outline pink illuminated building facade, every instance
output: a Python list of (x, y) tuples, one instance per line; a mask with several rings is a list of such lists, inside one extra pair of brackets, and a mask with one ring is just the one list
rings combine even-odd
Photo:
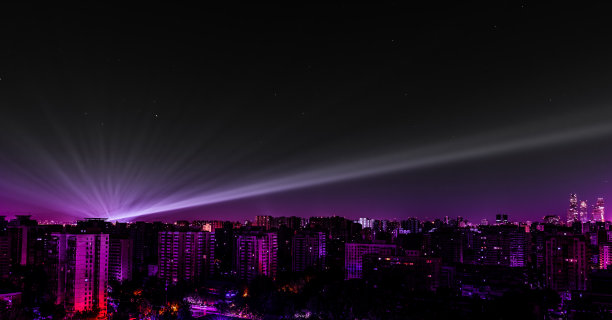
[(602, 198), (598, 198), (594, 207), (593, 208), (593, 220), (596, 221), (605, 222), (605, 220), (604, 199)]
[(275, 279), (278, 265), (278, 241), (276, 233), (256, 233), (247, 233), (238, 235), (236, 239), (236, 244), (234, 269), (238, 278), (249, 281), (258, 276), (265, 276)]
[(583, 223), (589, 222), (590, 220), (590, 218), (588, 212), (588, 205), (586, 201), (581, 201), (580, 203), (579, 212), (580, 218)]
[(599, 244), (599, 268), (604, 270), (611, 269), (612, 267), (612, 243), (608, 242), (604, 243)]
[[(576, 221), (582, 220), (586, 218), (581, 215), (578, 206), (578, 199), (576, 194), (571, 194), (570, 197), (570, 204), (568, 209), (567, 218), (568, 223), (572, 224), (575, 220)], [(581, 222), (585, 222), (587, 221), (583, 221)]]
[(589, 207), (586, 201), (578, 201), (577, 194), (571, 194), (569, 207), (567, 213), (567, 224), (570, 225), (575, 222), (587, 223), (590, 222), (605, 222), (605, 215), (604, 198), (597, 198), (595, 205), (593, 205), (591, 213), (589, 213)]
[(98, 311), (98, 318), (106, 318), (107, 308), (108, 269), (109, 249), (109, 234), (66, 234), (52, 234), (57, 240), (58, 263), (57, 270), (57, 285), (56, 289), (57, 303), (63, 305), (69, 315), (76, 312), (91, 311)]

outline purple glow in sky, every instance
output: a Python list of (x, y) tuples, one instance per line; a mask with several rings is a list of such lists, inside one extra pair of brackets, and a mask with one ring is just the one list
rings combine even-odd
[(0, 21), (5, 46), (0, 51), (0, 213), (26, 212), (45, 217), (105, 217), (111, 219), (245, 219), (258, 214), (367, 216), (383, 218), (462, 216), (475, 221), (502, 213), (522, 219), (537, 219), (546, 214), (565, 214), (570, 192), (592, 202), (597, 197), (609, 197), (612, 168), (612, 97), (608, 81), (612, 76), (612, 46), (608, 40), (612, 27), (604, 11), (549, 4), (522, 6), (488, 1), (487, 5), (458, 3), (445, 6), (395, 1), (380, 5), (309, 3), (286, 6), (228, 6), (214, 3), (209, 10), (193, 10), (181, 4), (148, 5), (133, 12), (102, 4), (92, 9), (55, 6), (34, 10), (28, 6)]
[[(209, 179), (199, 174), (195, 177), (191, 174), (201, 170), (196, 163), (190, 163), (184, 154), (159, 160), (162, 166), (152, 166), (145, 156), (152, 153), (148, 149), (121, 159), (105, 150), (102, 145), (94, 146), (80, 143), (58, 128), (62, 143), (59, 149), (50, 149), (27, 135), (22, 135), (22, 141), (15, 141), (14, 148), (23, 153), (3, 155), (0, 188), (4, 197), (34, 208), (44, 208), (49, 211), (63, 213), (77, 217), (103, 217), (113, 220), (134, 220), (147, 215), (184, 210), (255, 197), (391, 174), (397, 172), (405, 172), (516, 153), (528, 153), (538, 149), (587, 141), (591, 139), (606, 137), (612, 134), (612, 126), (606, 122), (592, 123), (582, 127), (566, 127), (567, 119), (555, 119), (497, 131), (475, 137), (467, 137), (448, 142), (414, 148), (397, 147), (389, 151), (372, 154), (367, 150), (346, 160), (332, 159), (310, 163), (295, 163), (287, 162), (285, 167), (251, 173), (242, 177), (228, 176), (215, 177), (211, 174)], [(430, 212), (441, 216), (446, 212)]]

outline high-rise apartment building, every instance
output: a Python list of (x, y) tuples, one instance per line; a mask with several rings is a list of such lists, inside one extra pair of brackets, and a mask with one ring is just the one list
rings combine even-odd
[(29, 218), (32, 216), (26, 215), (17, 215), (15, 220), (11, 220), (8, 224), (7, 231), (10, 243), (10, 257), (12, 265), (36, 265), (41, 264), (43, 258), (41, 255), (43, 252), (43, 248), (44, 228), (38, 225), (37, 221)]
[(604, 200), (603, 198), (602, 198), (597, 198), (596, 204), (593, 208), (593, 221), (605, 222)]
[(585, 222), (585, 223), (593, 219), (589, 215), (588, 210), (588, 206), (587, 201), (581, 201), (579, 207), (579, 216), (581, 217), (581, 221)]
[(303, 271), (310, 267), (319, 270), (325, 269), (326, 247), (325, 233), (321, 232), (312, 232), (310, 233), (300, 233), (293, 236), (292, 243), (291, 257), (292, 261), (292, 271), (297, 272)]
[(310, 217), (309, 222), (311, 227), (318, 231), (325, 232), (327, 237), (326, 240), (326, 249), (327, 255), (326, 260), (326, 264), (329, 268), (338, 270), (339, 271), (343, 270), (345, 265), (345, 244), (352, 242), (361, 241), (362, 237), (361, 232), (363, 228), (361, 224), (355, 222), (342, 217), (335, 216), (331, 217)]
[(366, 218), (360, 218), (356, 221), (354, 222), (361, 224), (362, 228), (373, 228), (374, 226), (374, 219)]
[(410, 219), (400, 221), (400, 225), (401, 229), (406, 231), (409, 233), (415, 234), (420, 232), (422, 231), (421, 226), (421, 221), (416, 218), (408, 218)]
[(259, 276), (266, 276), (272, 278), (276, 278), (278, 258), (278, 241), (276, 233), (248, 232), (236, 236), (234, 266), (234, 271), (239, 279), (250, 281)]
[(4, 216), (0, 216), (0, 278), (8, 278), (10, 274), (10, 249), (11, 251), (10, 244), (10, 239), (8, 233), (7, 226), (7, 222)]
[(52, 277), (58, 284), (54, 286), (56, 291), (56, 303), (64, 306), (68, 314), (86, 311), (98, 311), (98, 318), (105, 318), (107, 311), (108, 268), (109, 248), (109, 234), (77, 234), (55, 233), (51, 235), (56, 239), (57, 251), (57, 276)]
[(133, 239), (127, 238), (118, 238), (111, 236), (109, 242), (109, 281), (115, 281), (119, 282), (128, 281), (132, 279), (134, 251), (134, 243)]
[(577, 195), (575, 194), (571, 194), (570, 197), (569, 206), (567, 214), (567, 219), (568, 223), (573, 223), (573, 222), (581, 220), (582, 217), (580, 216), (578, 206), (578, 202)]
[(546, 283), (549, 288), (557, 291), (574, 290), (586, 290), (587, 286), (586, 242), (583, 236), (573, 235), (555, 235), (547, 239), (545, 252), (546, 256), (545, 263), (545, 269)]
[(527, 238), (527, 234), (524, 229), (513, 225), (499, 225), (495, 226), (481, 226), (474, 239), (474, 263), (484, 265), (494, 265), (514, 267), (525, 267), (528, 259), (529, 249)]
[(272, 223), (273, 217), (269, 216), (256, 216), (254, 224), (254, 226), (262, 227), (264, 230), (268, 230), (272, 227)]
[(208, 273), (209, 267), (214, 259), (214, 234), (209, 232), (193, 232), (165, 231), (158, 234), (158, 246), (159, 254), (158, 258), (159, 270), (159, 278), (163, 280), (168, 284), (175, 284), (181, 281), (194, 282), (199, 281), (204, 275)]
[(607, 242), (605, 243), (601, 243), (599, 246), (599, 269), (605, 269), (603, 270), (612, 269), (612, 243)]
[(133, 260), (134, 265), (134, 269), (144, 273), (148, 269), (149, 265), (153, 265), (157, 266), (158, 262), (158, 246), (159, 244), (157, 240), (159, 231), (164, 231), (162, 223), (153, 223), (138, 222), (130, 224), (128, 232), (129, 232), (129, 236), (134, 242), (134, 256)]
[(216, 236), (214, 232), (204, 232), (205, 240), (205, 244), (204, 267), (204, 276), (210, 278), (215, 274), (217, 268), (216, 263), (216, 257), (215, 253), (216, 245)]

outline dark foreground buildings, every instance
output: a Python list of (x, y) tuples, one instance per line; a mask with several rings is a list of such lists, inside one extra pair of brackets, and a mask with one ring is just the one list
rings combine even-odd
[(525, 317), (544, 318), (569, 318), (602, 315), (612, 311), (612, 273), (612, 229), (609, 222), (603, 221), (603, 200), (598, 200), (590, 215), (583, 215), (579, 201), (571, 196), (567, 223), (558, 217), (547, 216), (540, 222), (513, 222), (502, 214), (494, 223), (474, 224), (460, 217), (429, 221), (412, 218), (400, 221), (362, 218), (354, 221), (339, 217), (257, 217), (254, 222), (204, 221), (166, 223), (110, 223), (100, 219), (90, 219), (67, 225), (40, 224), (26, 215), (10, 220), (0, 218), (0, 299), (3, 315), (24, 314), (25, 318), (120, 319), (129, 318), (162, 319), (210, 314), (251, 318), (265, 317), (272, 319), (288, 317), (395, 319), (454, 317), (459, 318), (506, 318), (516, 315), (519, 309), (498, 313), (499, 303), (523, 304)]

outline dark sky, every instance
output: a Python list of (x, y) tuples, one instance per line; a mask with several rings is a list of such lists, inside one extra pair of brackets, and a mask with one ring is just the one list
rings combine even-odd
[[(612, 144), (609, 134), (591, 135), (549, 145), (545, 144), (406, 170), (393, 170), (385, 174), (248, 197), (196, 207), (193, 199), (214, 192), (232, 192), (242, 186), (354, 162), (434, 146), (440, 155), (464, 149), (480, 148), (476, 140), (489, 137), (495, 145), (499, 132), (519, 135), (522, 142), (550, 133), (572, 133), (592, 126), (612, 124), (612, 107), (612, 26), (604, 8), (579, 4), (564, 7), (553, 1), (501, 1), (413, 4), (409, 1), (379, 1), (368, 4), (295, 3), (244, 5), (234, 1), (202, 8), (169, 3), (136, 7), (115, 6), (104, 2), (62, 7), (58, 4), (2, 9), (0, 56), (0, 212), (28, 211), (40, 216), (133, 216), (151, 207), (148, 213), (183, 202), (179, 211), (150, 215), (146, 219), (211, 218), (244, 219), (259, 214), (286, 215), (335, 215), (399, 218), (414, 216), (433, 218), (460, 215), (476, 221), (503, 212), (517, 219), (538, 219), (546, 214), (564, 215), (571, 191), (593, 204), (596, 197), (608, 195)], [(498, 138), (500, 146), (512, 140)]]

